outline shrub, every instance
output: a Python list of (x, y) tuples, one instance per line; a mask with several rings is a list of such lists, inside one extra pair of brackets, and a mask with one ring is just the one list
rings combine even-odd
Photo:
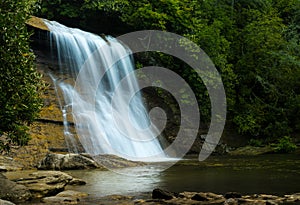
[(285, 136), (281, 138), (277, 141), (279, 142), (275, 144), (275, 151), (279, 153), (289, 153), (295, 151), (295, 150), (297, 147), (292, 141), (291, 137), (287, 136)]
[(7, 149), (13, 144), (22, 145), (26, 144), (30, 138), (27, 132), (29, 123), (30, 125), (37, 116), (41, 105), (40, 93), (42, 86), (40, 78), (41, 77), (37, 72), (34, 66), (35, 55), (30, 51), (29, 42), (30, 33), (27, 31), (25, 23), (28, 18), (34, 6), (35, 2), (34, 0), (2, 0), (0, 3), (0, 32), (1, 36), (0, 41), (0, 106), (0, 150)]

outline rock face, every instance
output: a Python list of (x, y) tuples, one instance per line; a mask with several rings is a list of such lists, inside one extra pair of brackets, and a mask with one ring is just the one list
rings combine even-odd
[(27, 188), (23, 185), (20, 185), (7, 179), (4, 175), (0, 173), (0, 198), (3, 199), (15, 202), (18, 202), (25, 201), (31, 198), (31, 194)]
[(59, 170), (84, 169), (99, 168), (99, 165), (93, 160), (87, 156), (86, 155), (76, 154), (65, 154), (67, 155), (61, 154), (50, 153), (46, 155), (46, 157), (38, 164), (38, 169), (47, 170)]
[(57, 171), (39, 171), (33, 173), (27, 178), (22, 178), (17, 180), (17, 183), (26, 186), (28, 189), (32, 194), (34, 198), (40, 198), (46, 196), (51, 196), (56, 194), (64, 190), (64, 188), (73, 178), (73, 177), (65, 173)]
[(3, 171), (15, 171), (22, 170), (23, 168), (23, 166), (18, 163), (12, 158), (4, 156), (0, 156), (0, 172)]
[(43, 19), (33, 16), (31, 16), (26, 22), (26, 24), (31, 26), (42, 30), (49, 31), (49, 29), (45, 23), (44, 23)]

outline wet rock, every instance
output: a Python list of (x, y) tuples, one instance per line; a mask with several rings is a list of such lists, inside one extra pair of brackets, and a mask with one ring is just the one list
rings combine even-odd
[(2, 174), (0, 172), (0, 198), (6, 200), (17, 202), (25, 201), (31, 198), (31, 195), (29, 191), (26, 187), (22, 185), (18, 185), (18, 184), (8, 179)]
[(67, 197), (62, 197), (52, 196), (50, 197), (46, 197), (41, 200), (42, 202), (52, 204), (78, 204), (78, 200), (79, 201), (77, 198)]
[(223, 203), (225, 201), (225, 197), (224, 199), (223, 195), (219, 195), (214, 193), (209, 192), (205, 193), (203, 192), (202, 192), (195, 194), (191, 199), (193, 200), (205, 202), (206, 201), (212, 201), (220, 203)]
[(196, 196), (197, 192), (182, 192), (180, 193), (179, 193), (178, 197), (181, 198), (186, 198), (191, 199), (195, 194)]
[(108, 200), (119, 201), (126, 200), (130, 200), (134, 197), (130, 196), (120, 195), (115, 194), (113, 195), (109, 195), (101, 198), (101, 199)]
[(23, 168), (23, 166), (18, 163), (12, 158), (4, 156), (0, 156), (0, 172), (12, 171), (16, 171), (24, 169)]
[(67, 190), (62, 192), (61, 192), (56, 195), (57, 196), (46, 197), (41, 200), (42, 202), (46, 203), (55, 204), (53, 203), (66, 204), (76, 204), (80, 201), (80, 197), (81, 198), (88, 196), (88, 194), (81, 192), (71, 190)]
[(224, 205), (238, 205), (238, 200), (233, 198), (228, 198), (224, 203)]
[(278, 203), (274, 201), (266, 201), (266, 203), (264, 204), (269, 205), (278, 205)]
[(196, 194), (191, 198), (192, 200), (201, 201), (209, 201), (209, 199), (206, 194), (202, 193), (198, 193)]
[(292, 203), (296, 202), (300, 204), (300, 193), (296, 193), (291, 195), (285, 195), (283, 200), (282, 198), (282, 201), (288, 203)]
[(62, 192), (61, 192), (56, 195), (58, 197), (71, 197), (76, 198), (87, 197), (88, 195), (87, 193), (81, 192), (71, 190), (67, 190)]
[(15, 205), (15, 204), (9, 201), (3, 200), (0, 199), (0, 205)]
[(60, 170), (85, 169), (98, 168), (99, 166), (95, 161), (88, 157), (84, 156), (80, 154), (65, 154), (67, 155), (61, 154), (50, 153), (46, 155), (46, 157), (38, 164), (38, 169), (49, 170), (49, 169), (54, 170)]
[(260, 194), (256, 196), (258, 197), (257, 198), (264, 200), (275, 200), (279, 198), (280, 197), (272, 195), (264, 194)]
[(249, 199), (240, 198), (235, 200), (239, 201), (238, 202), (238, 204), (245, 205), (265, 205), (266, 203), (266, 201), (265, 200)]
[(121, 168), (132, 167), (141, 166), (145, 165), (145, 163), (136, 161), (131, 161), (120, 157), (115, 155), (98, 155), (93, 157), (93, 159), (101, 166), (108, 169), (112, 168)]
[(30, 174), (28, 178), (23, 178), (16, 180), (18, 184), (21, 184), (25, 186), (29, 189), (32, 194), (34, 198), (41, 198), (41, 197), (54, 195), (64, 190), (64, 188), (73, 178), (73, 177), (65, 173), (58, 171), (40, 171)]
[(74, 178), (67, 184), (70, 185), (75, 185), (73, 186), (80, 185), (86, 185), (86, 182), (84, 180), (76, 178)]
[(174, 196), (174, 194), (168, 191), (167, 191), (160, 189), (156, 188), (158, 189), (154, 189), (152, 193), (152, 198), (155, 199), (162, 199), (169, 200), (173, 198)]
[(234, 198), (241, 198), (242, 196), (243, 195), (237, 192), (228, 192), (223, 196), (227, 199)]

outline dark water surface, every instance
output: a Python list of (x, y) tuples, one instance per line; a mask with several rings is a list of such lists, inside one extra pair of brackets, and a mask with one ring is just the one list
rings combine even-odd
[(195, 159), (188, 159), (178, 162), (177, 164), (162, 172), (157, 171), (162, 167), (161, 163), (138, 167), (116, 170), (132, 176), (121, 174), (111, 171), (87, 170), (66, 171), (70, 174), (75, 177), (81, 178), (87, 181), (87, 185), (83, 186), (72, 187), (72, 189), (89, 193), (91, 197), (99, 197), (112, 194), (133, 195), (140, 193), (149, 193), (155, 188), (160, 188), (175, 192), (189, 191), (206, 192), (225, 193), (229, 191), (236, 191), (244, 194), (261, 193), (281, 195), (300, 192), (300, 155), (266, 155), (254, 157), (212, 157), (203, 162), (199, 162)]

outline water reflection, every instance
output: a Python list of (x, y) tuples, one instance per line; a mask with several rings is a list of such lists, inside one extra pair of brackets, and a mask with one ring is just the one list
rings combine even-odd
[(92, 197), (96, 197), (114, 194), (135, 195), (142, 193), (149, 192), (158, 187), (175, 192), (190, 191), (224, 193), (231, 191), (236, 191), (245, 194), (262, 193), (283, 195), (286, 194), (299, 192), (300, 188), (300, 160), (298, 155), (292, 156), (287, 156), (274, 155), (268, 156), (243, 158), (214, 157), (204, 162), (199, 162), (196, 160), (187, 160), (179, 162), (174, 166), (162, 172), (159, 172), (162, 167), (159, 163), (141, 167), (136, 167), (121, 169), (117, 173), (110, 171), (89, 170), (75, 171), (68, 172), (75, 177), (82, 178), (87, 181), (87, 186), (75, 187), (79, 191), (88, 192)]
[[(82, 178), (88, 183), (84, 186), (75, 187), (76, 190), (85, 192), (89, 193), (91, 197), (96, 197), (109, 195), (114, 194), (118, 194), (127, 195), (134, 194), (140, 192), (149, 192), (155, 187), (159, 186), (161, 181), (161, 177), (159, 173), (160, 166), (152, 166), (135, 167), (116, 170), (117, 172), (110, 171), (90, 170), (86, 170), (68, 171), (68, 173), (75, 177)], [(74, 189), (74, 187), (71, 188)]]

